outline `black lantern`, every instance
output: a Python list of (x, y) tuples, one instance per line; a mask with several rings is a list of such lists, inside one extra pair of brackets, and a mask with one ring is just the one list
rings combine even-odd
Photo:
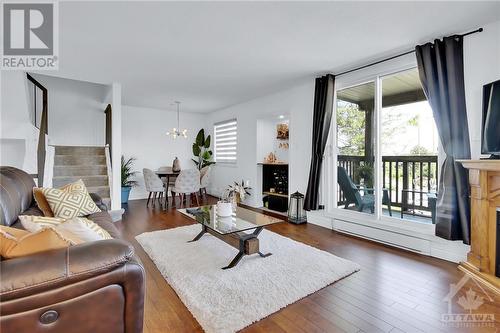
[(304, 202), (304, 195), (297, 191), (290, 196), (289, 208), (288, 213), (288, 221), (295, 224), (301, 224), (307, 222), (306, 212), (303, 208)]

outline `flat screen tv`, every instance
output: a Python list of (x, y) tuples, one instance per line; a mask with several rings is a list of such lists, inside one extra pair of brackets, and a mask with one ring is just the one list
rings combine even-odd
[(483, 86), (483, 103), (482, 126), (482, 135), (481, 152), (484, 154), (491, 154), (491, 158), (500, 158), (500, 80), (488, 84)]

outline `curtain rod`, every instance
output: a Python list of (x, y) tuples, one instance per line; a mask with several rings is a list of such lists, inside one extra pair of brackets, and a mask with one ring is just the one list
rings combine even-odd
[[(384, 59), (371, 63), (352, 69), (336, 74), (335, 73), (335, 77), (343, 75), (359, 70), (379, 64), (388, 61), (405, 55), (410, 54), (415, 52), (415, 50), (413, 49)], [(457, 34), (453, 36), (455, 36), (464, 37), (472, 34), (479, 33), (483, 31), (483, 28), (481, 28), (462, 34)]]

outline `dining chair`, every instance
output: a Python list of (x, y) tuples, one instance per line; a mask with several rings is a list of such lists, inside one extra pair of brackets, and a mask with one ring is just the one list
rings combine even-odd
[[(153, 196), (153, 207), (155, 204), (155, 200), (159, 199), (158, 200), (161, 205), (161, 198), (163, 197), (164, 189), (164, 184), (162, 180), (155, 173), (155, 172), (150, 169), (144, 168), (143, 171), (145, 186), (146, 189), (149, 193), (147, 203), (148, 207), (152, 196)], [(158, 194), (158, 199), (157, 197)]]
[(207, 195), (206, 189), (209, 184), (211, 173), (211, 167), (209, 166), (204, 166), (200, 171), (200, 195), (205, 196)]
[(180, 206), (184, 201), (186, 194), (190, 195), (194, 194), (196, 198), (197, 205), (199, 206), (199, 200), (198, 193), (200, 189), (200, 173), (198, 169), (187, 169), (185, 170), (181, 170), (177, 178), (176, 179), (174, 187), (171, 189), (172, 193), (173, 203), (175, 203), (175, 198), (176, 194), (179, 194), (180, 202)]

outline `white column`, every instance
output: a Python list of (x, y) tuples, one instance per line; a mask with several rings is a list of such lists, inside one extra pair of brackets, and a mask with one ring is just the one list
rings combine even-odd
[(112, 154), (111, 158), (112, 162), (112, 179), (111, 210), (121, 210), (121, 156), (122, 152), (121, 139), (122, 135), (121, 130), (121, 113), (122, 109), (121, 96), (121, 83), (112, 83), (111, 90), (112, 120)]

